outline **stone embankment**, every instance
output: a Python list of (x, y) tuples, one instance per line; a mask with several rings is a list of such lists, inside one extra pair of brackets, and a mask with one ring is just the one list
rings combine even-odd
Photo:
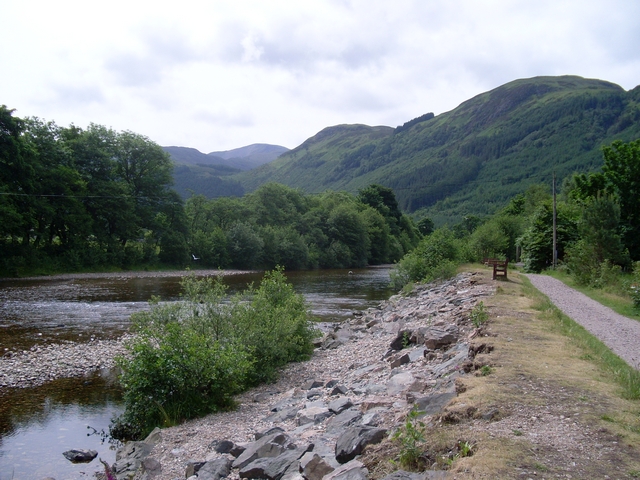
[[(424, 416), (435, 418), (456, 395), (456, 380), (459, 376), (471, 374), (482, 366), (473, 360), (476, 352), (490, 350), (480, 329), (470, 320), (470, 312), (483, 298), (493, 294), (495, 287), (482, 281), (480, 275), (466, 273), (438, 285), (417, 286), (409, 296), (396, 296), (344, 323), (336, 324), (319, 342), (311, 360), (286, 367), (277, 383), (260, 387), (238, 397), (239, 406), (235, 411), (216, 414), (175, 427), (155, 431), (145, 442), (130, 442), (118, 452), (114, 469), (118, 478), (172, 479), (187, 478), (194, 480), (237, 478), (329, 480), (367, 478), (368, 471), (358, 458), (367, 445), (381, 442), (401, 424), (410, 410), (416, 407)], [(396, 472), (393, 478), (443, 478), (445, 472), (432, 470), (418, 474)]]
[(72, 342), (31, 347), (31, 349), (17, 352), (11, 350), (0, 358), (0, 387), (23, 388), (37, 386), (59, 378), (82, 377), (94, 371), (113, 368), (115, 364), (114, 358), (118, 355), (125, 353), (124, 343), (130, 336), (125, 336), (115, 340), (95, 340), (85, 343), (76, 343)]

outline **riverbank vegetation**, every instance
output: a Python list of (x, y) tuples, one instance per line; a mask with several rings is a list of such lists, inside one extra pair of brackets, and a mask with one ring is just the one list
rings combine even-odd
[(364, 186), (357, 195), (329, 191), (313, 196), (279, 184), (267, 184), (240, 198), (224, 197), (210, 200), (198, 194), (184, 202), (172, 188), (173, 165), (168, 154), (148, 138), (128, 131), (120, 132), (92, 123), (86, 130), (73, 126), (63, 127), (35, 118), (20, 119), (2, 105), (0, 114), (0, 276), (18, 276), (64, 272), (197, 267), (255, 269), (270, 269), (283, 264), (287, 269), (346, 268), (394, 262), (415, 247), (421, 236), (411, 218), (401, 212), (392, 189), (377, 185)]
[(274, 381), (279, 368), (290, 362), (307, 359), (313, 351), (312, 342), (315, 332), (307, 316), (307, 310), (303, 296), (295, 293), (280, 268), (266, 273), (258, 288), (251, 287), (228, 300), (225, 286), (220, 277), (198, 279), (192, 276), (185, 278), (182, 283), (184, 294), (182, 302), (161, 303), (156, 298), (150, 310), (132, 315), (133, 330), (137, 334), (127, 347), (128, 353), (117, 361), (122, 371), (120, 379), (124, 392), (125, 413), (111, 425), (111, 435), (120, 439), (144, 438), (154, 427), (166, 427), (213, 412), (232, 408), (234, 395), (260, 383)]

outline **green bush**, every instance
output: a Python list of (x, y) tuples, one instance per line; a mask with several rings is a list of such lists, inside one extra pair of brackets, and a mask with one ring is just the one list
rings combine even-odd
[(391, 273), (391, 283), (394, 288), (400, 289), (409, 282), (430, 282), (435, 280), (449, 278), (455, 275), (458, 263), (460, 249), (459, 242), (448, 229), (443, 228), (436, 231), (422, 240), (415, 250), (406, 255), (397, 263), (396, 267)]
[(122, 371), (120, 381), (123, 387), (125, 412), (111, 424), (111, 435), (120, 439), (142, 438), (157, 426), (168, 426), (212, 412), (228, 409), (234, 405), (232, 396), (255, 384), (276, 379), (278, 369), (289, 362), (308, 358), (313, 349), (312, 340), (315, 334), (307, 317), (307, 310), (303, 296), (295, 293), (292, 286), (287, 283), (282, 268), (266, 273), (260, 286), (230, 300), (226, 299), (226, 288), (219, 277), (200, 279), (191, 276), (184, 279), (182, 284), (184, 292), (182, 301), (163, 304), (154, 299), (151, 310), (132, 315), (133, 330), (138, 335), (127, 345), (128, 353), (117, 361)]
[(630, 286), (630, 294), (632, 298), (634, 305), (636, 309), (640, 310), (640, 262), (635, 262), (634, 266), (633, 275), (633, 280)]

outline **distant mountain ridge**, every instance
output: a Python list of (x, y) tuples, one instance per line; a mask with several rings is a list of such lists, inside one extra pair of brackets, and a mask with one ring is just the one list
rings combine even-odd
[(266, 144), (253, 144), (247, 146), (225, 151), (212, 152), (205, 154), (194, 148), (173, 146), (162, 147), (165, 151), (169, 153), (176, 164), (201, 165), (222, 165), (240, 170), (249, 170), (271, 161), (290, 149), (282, 146)]

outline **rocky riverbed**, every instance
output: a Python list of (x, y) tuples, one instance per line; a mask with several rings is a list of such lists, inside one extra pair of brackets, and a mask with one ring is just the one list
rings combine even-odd
[[(235, 411), (212, 415), (174, 427), (157, 431), (144, 442), (132, 442), (119, 451), (114, 469), (119, 479), (131, 477), (167, 479), (254, 478), (324, 480), (368, 478), (367, 468), (357, 459), (365, 446), (382, 440), (401, 424), (410, 410), (415, 408), (428, 418), (437, 418), (444, 406), (456, 396), (456, 378), (473, 373), (483, 365), (473, 361), (477, 352), (491, 350), (481, 331), (470, 319), (471, 310), (484, 298), (494, 293), (494, 285), (482, 281), (480, 275), (466, 273), (438, 285), (417, 286), (409, 296), (395, 296), (345, 323), (337, 324), (321, 339), (311, 360), (291, 365), (284, 369), (277, 383), (260, 387), (237, 397), (238, 407)], [(445, 472), (433, 470), (420, 474), (422, 478), (442, 478)]]
[(44, 346), (35, 346), (28, 350), (18, 351), (9, 351), (0, 358), (0, 387), (7, 388), (22, 388), (38, 386), (55, 379), (84, 376), (94, 371), (113, 368), (115, 364), (114, 357), (125, 353), (124, 343), (130, 337), (126, 335), (118, 339), (112, 340), (94, 340), (84, 343), (71, 342), (51, 344)]

